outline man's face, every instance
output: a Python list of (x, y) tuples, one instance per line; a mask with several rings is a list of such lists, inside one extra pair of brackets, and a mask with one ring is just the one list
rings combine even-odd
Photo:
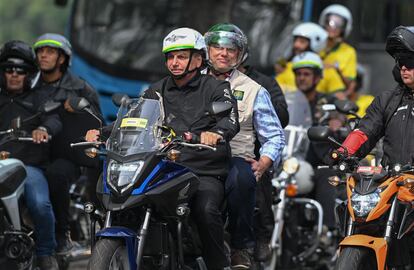
[(314, 70), (310, 68), (299, 68), (294, 71), (296, 85), (299, 90), (305, 93), (310, 91), (315, 90), (316, 86), (319, 82), (320, 80), (320, 76), (315, 74)]
[(7, 69), (6, 67), (4, 74), (5, 74), (6, 84), (6, 88), (8, 92), (17, 94), (23, 92), (24, 88), (24, 81), (27, 75), (27, 71), (19, 67), (8, 67)]
[[(174, 51), (167, 53), (166, 58), (167, 58), (166, 63), (166, 65), (169, 71), (174, 75), (180, 75), (184, 73), (190, 60), (190, 50), (180, 50), (178, 51)], [(196, 53), (193, 53), (189, 68), (187, 69), (190, 70), (190, 71), (201, 66), (202, 62), (202, 58), (200, 54)]]
[(233, 68), (236, 64), (238, 59), (239, 50), (235, 47), (231, 48), (227, 48), (219, 46), (219, 45), (214, 44), (208, 47), (209, 53), (210, 61), (214, 68), (216, 70), (220, 72), (226, 72)]
[(59, 54), (59, 50), (57, 48), (49, 47), (45, 46), (47, 47), (43, 47), (36, 50), (36, 55), (40, 70), (45, 72), (49, 71), (53, 71), (55, 68), (59, 68), (64, 62), (65, 61), (65, 57), (63, 54)]
[(404, 65), (403, 65), (400, 70), (401, 77), (405, 85), (407, 85), (409, 88), (414, 90), (414, 68), (408, 68)]
[(310, 42), (308, 38), (303, 37), (299, 36), (295, 36), (297, 37), (294, 37), (293, 46), (293, 51), (294, 55), (297, 55), (301, 53), (306, 51), (309, 47), (310, 46)]

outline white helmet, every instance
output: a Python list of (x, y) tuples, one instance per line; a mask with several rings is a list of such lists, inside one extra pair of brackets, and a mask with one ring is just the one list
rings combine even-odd
[(295, 27), (292, 33), (293, 37), (299, 36), (302, 37), (309, 39), (310, 43), (310, 49), (314, 52), (319, 53), (322, 49), (326, 47), (327, 37), (328, 39), (328, 34), (320, 25), (310, 22), (306, 22), (300, 24)]
[(349, 9), (346, 7), (342, 5), (338, 4), (334, 4), (325, 8), (322, 12), (319, 19), (319, 24), (323, 26), (325, 25), (328, 13), (329, 14), (334, 14), (339, 16), (345, 19), (346, 23), (344, 31), (344, 36), (345, 38), (349, 35), (352, 30), (352, 15)]
[(323, 63), (319, 55), (313, 52), (308, 51), (299, 54), (294, 57), (292, 61), (292, 67), (293, 71), (300, 68), (310, 68), (314, 69), (318, 71), (322, 74), (323, 70)]
[(207, 50), (204, 38), (199, 32), (193, 29), (189, 28), (179, 28), (172, 31), (164, 38), (162, 51), (164, 54), (172, 51), (190, 49), (201, 51), (203, 51), (205, 55), (204, 56), (207, 60)]

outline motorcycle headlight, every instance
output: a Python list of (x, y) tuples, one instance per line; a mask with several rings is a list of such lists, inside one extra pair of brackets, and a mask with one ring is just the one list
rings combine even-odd
[(356, 216), (360, 217), (364, 217), (368, 215), (371, 210), (376, 206), (380, 199), (379, 191), (375, 191), (374, 193), (366, 194), (367, 195), (362, 195), (355, 193), (352, 195), (351, 200), (352, 207)]
[(142, 161), (137, 161), (126, 163), (120, 163), (116, 161), (112, 160), (108, 163), (107, 171), (107, 175), (108, 183), (112, 188), (114, 190), (122, 194), (124, 192), (128, 189), (135, 183), (137, 179), (137, 175), (141, 172), (144, 162)]
[(287, 173), (288, 175), (292, 175), (296, 173), (299, 169), (299, 161), (294, 157), (292, 157), (284, 161), (283, 166), (283, 171)]

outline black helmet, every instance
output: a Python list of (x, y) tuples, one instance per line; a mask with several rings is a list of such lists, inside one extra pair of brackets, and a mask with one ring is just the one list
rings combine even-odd
[(394, 58), (398, 58), (401, 54), (405, 55), (410, 54), (414, 56), (414, 26), (398, 26), (391, 32), (387, 38), (386, 43), (386, 51)]
[(30, 46), (24, 42), (16, 40), (6, 42), (0, 50), (0, 68), (2, 69), (13, 66), (14, 67), (20, 67), (25, 69), (32, 73), (36, 71), (37, 69), (35, 58), (35, 54)]
[(31, 89), (31, 88), (34, 83), (37, 71), (37, 67), (35, 59), (35, 55), (31, 47), (27, 43), (20, 41), (14, 40), (5, 43), (0, 49), (0, 88), (5, 88), (5, 83), (4, 72), (6, 68), (13, 67), (18, 67), (22, 68), (28, 72), (28, 73), (25, 79), (24, 89), (27, 90)]

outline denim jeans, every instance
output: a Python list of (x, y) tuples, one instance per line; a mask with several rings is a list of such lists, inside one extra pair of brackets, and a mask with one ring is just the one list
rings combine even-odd
[(54, 251), (56, 247), (55, 232), (55, 219), (49, 195), (48, 183), (42, 170), (36, 167), (26, 166), (27, 175), (25, 185), (24, 197), (31, 217), (35, 225), (34, 232), (36, 243), (36, 252), (37, 256), (45, 256), (54, 254)]
[(253, 248), (255, 244), (255, 235), (253, 227), (253, 219), (255, 204), (256, 180), (251, 168), (251, 164), (242, 158), (236, 157), (231, 158), (231, 168), (225, 185), (225, 189), (228, 207), (229, 219), (229, 224), (228, 229), (231, 236), (231, 248), (238, 249)]

